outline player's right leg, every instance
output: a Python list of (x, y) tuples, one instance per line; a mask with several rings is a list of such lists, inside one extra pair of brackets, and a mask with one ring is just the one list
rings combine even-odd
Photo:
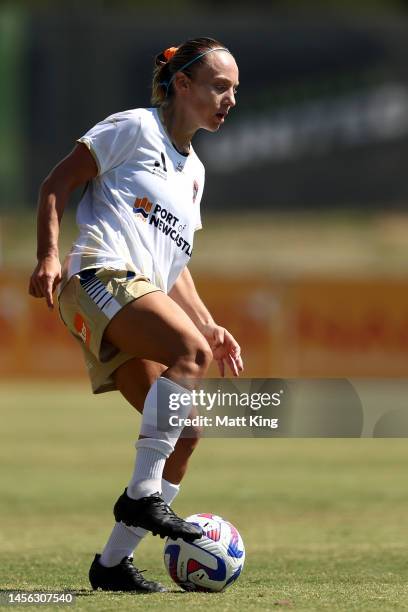
[[(204, 376), (212, 357), (208, 343), (181, 308), (171, 298), (160, 292), (155, 292), (144, 296), (128, 304), (117, 313), (105, 330), (104, 340), (122, 352), (163, 364), (168, 367), (149, 389), (144, 405), (141, 435), (137, 443), (137, 454), (134, 472), (127, 488), (117, 501), (114, 510), (116, 520), (135, 527), (141, 527), (161, 536), (180, 537), (192, 541), (202, 536), (201, 529), (180, 519), (160, 497), (163, 469), (179, 438), (183, 425), (168, 425), (171, 414), (169, 410), (169, 399), (172, 394), (188, 396), (190, 390), (180, 386), (179, 381)], [(181, 413), (177, 415), (181, 424), (191, 411), (191, 405), (181, 406)], [(159, 425), (160, 420), (164, 427)]]

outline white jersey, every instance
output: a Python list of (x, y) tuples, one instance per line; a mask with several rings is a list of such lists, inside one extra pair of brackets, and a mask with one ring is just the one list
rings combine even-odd
[(89, 130), (79, 141), (87, 146), (95, 158), (98, 168), (98, 175), (88, 185), (78, 206), (77, 221), (80, 233), (64, 263), (64, 281), (85, 268), (101, 267), (132, 271), (145, 276), (163, 291), (168, 292), (191, 257), (195, 230), (201, 228), (200, 203), (204, 185), (204, 167), (193, 150), (186, 156), (179, 153), (171, 142), (160, 120), (157, 108), (129, 110), (112, 115)]

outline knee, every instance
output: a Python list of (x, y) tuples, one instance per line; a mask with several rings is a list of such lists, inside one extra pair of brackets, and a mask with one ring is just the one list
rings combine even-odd
[(177, 366), (183, 373), (183, 375), (189, 378), (200, 378), (204, 376), (210, 366), (212, 359), (212, 352), (205, 340), (196, 339), (186, 342), (183, 350), (177, 361)]
[(204, 341), (195, 349), (195, 362), (196, 366), (200, 371), (200, 373), (205, 374), (209, 367), (212, 361), (213, 357), (212, 352), (208, 344)]

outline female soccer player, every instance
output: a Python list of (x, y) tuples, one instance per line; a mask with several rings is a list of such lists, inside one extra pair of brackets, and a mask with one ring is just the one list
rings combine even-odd
[[(191, 404), (181, 406), (177, 415), (181, 424), (169, 426), (169, 395), (190, 393), (192, 387), (187, 381), (204, 376), (213, 357), (217, 362), (222, 376), (227, 365), (236, 377), (243, 369), (239, 345), (230, 333), (215, 322), (199, 297), (187, 266), (192, 250), (194, 232), (201, 227), (199, 206), (204, 184), (204, 168), (191, 146), (192, 137), (199, 128), (216, 132), (234, 105), (239, 72), (233, 56), (225, 46), (211, 38), (198, 38), (168, 49), (156, 57), (153, 79), (152, 108), (131, 110), (114, 114), (95, 126), (79, 139), (73, 151), (54, 168), (41, 185), (38, 216), (38, 263), (30, 279), (30, 295), (44, 297), (49, 307), (53, 308), (53, 291), (59, 283), (59, 307), (62, 320), (82, 346), (94, 394), (117, 389), (143, 415), (134, 470), (127, 488), (114, 505), (116, 523), (101, 555), (96, 554), (89, 575), (93, 589), (153, 592), (166, 590), (159, 583), (145, 580), (133, 564), (133, 551), (147, 532), (193, 541), (202, 535), (201, 529), (180, 519), (170, 508), (198, 438), (198, 431), (181, 437), (182, 421), (191, 411)], [(81, 184), (87, 184), (77, 210), (79, 234), (61, 269), (58, 251), (59, 224), (70, 193)]]

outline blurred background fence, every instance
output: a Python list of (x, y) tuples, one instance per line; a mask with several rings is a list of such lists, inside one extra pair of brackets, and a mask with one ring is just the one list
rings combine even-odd
[[(406, 228), (408, 133), (408, 23), (407, 2), (288, 2), (253, 3), (177, 2), (173, 3), (121, 2), (1, 2), (0, 7), (0, 305), (1, 377), (79, 375), (78, 347), (44, 305), (26, 296), (27, 279), (35, 260), (35, 199), (41, 179), (87, 129), (114, 111), (149, 105), (152, 62), (157, 51), (193, 36), (212, 35), (226, 44), (235, 55), (240, 69), (239, 102), (218, 134), (199, 133), (194, 145), (207, 168), (206, 188), (202, 204), (207, 238), (198, 237), (192, 266), (204, 299), (224, 323), (235, 332), (247, 352), (248, 376), (405, 376), (408, 337), (408, 295), (406, 285)], [(73, 236), (73, 221), (68, 213), (65, 232)], [(212, 253), (217, 244), (219, 257)]]

